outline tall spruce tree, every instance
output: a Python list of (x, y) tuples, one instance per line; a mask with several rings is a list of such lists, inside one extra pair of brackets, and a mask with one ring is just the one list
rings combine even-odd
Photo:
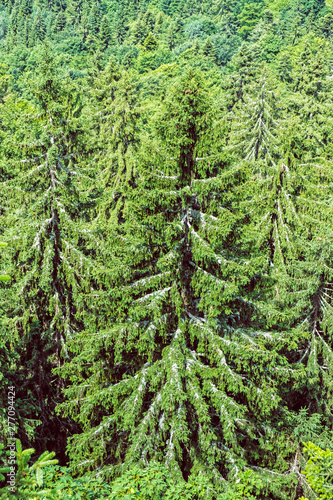
[(83, 116), (90, 127), (90, 132), (87, 140), (88, 148), (92, 150), (98, 161), (98, 186), (102, 192), (99, 199), (100, 219), (106, 220), (110, 215), (110, 208), (114, 203), (115, 198), (119, 201), (119, 207), (123, 202), (119, 199), (120, 191), (116, 186), (126, 181), (130, 183), (134, 174), (136, 162), (136, 153), (139, 141), (139, 128), (140, 112), (138, 100), (138, 86), (135, 73), (131, 72), (121, 71), (113, 56), (111, 56), (104, 70), (96, 74), (90, 82), (89, 93)]
[[(31, 84), (32, 103), (27, 104), (21, 103), (15, 104), (9, 99), (3, 106), (3, 115), (8, 131), (2, 145), (1, 162), (9, 177), (1, 185), (3, 240), (12, 242), (5, 256), (5, 262), (12, 277), (12, 286), (2, 293), (3, 327), (8, 329), (17, 340), (17, 351), (21, 358), (11, 375), (13, 384), (17, 386), (17, 401), (21, 401), (19, 409), (21, 436), (26, 443), (27, 437), (24, 433), (24, 422), (33, 419), (42, 421), (36, 444), (38, 450), (45, 449), (49, 439), (57, 441), (54, 446), (63, 454), (67, 423), (60, 418), (59, 423), (52, 410), (61, 397), (62, 378), (52, 375), (52, 368), (61, 365), (68, 354), (66, 344), (85, 323), (87, 315), (83, 294), (89, 293), (93, 266), (92, 257), (98, 250), (98, 240), (88, 226), (90, 204), (89, 197), (89, 182), (78, 158), (83, 156), (82, 130), (78, 118), (81, 106), (79, 90), (69, 81), (63, 81), (53, 65), (51, 53), (46, 49), (36, 78)], [(22, 406), (27, 397), (31, 405)], [(57, 425), (60, 432), (54, 432)]]
[[(333, 347), (332, 343), (330, 315), (331, 307), (331, 265), (329, 243), (332, 232), (332, 210), (331, 205), (332, 179), (329, 153), (327, 146), (327, 135), (332, 113), (330, 92), (331, 82), (325, 78), (326, 70), (320, 54), (312, 57), (309, 48), (305, 47), (294, 73), (293, 85), (295, 90), (283, 103), (289, 107), (288, 120), (278, 123), (267, 89), (262, 88), (255, 98), (251, 90), (249, 98), (245, 97), (243, 105), (239, 105), (240, 118), (229, 140), (235, 143), (231, 149), (237, 151), (235, 161), (240, 161), (248, 176), (243, 185), (244, 192), (242, 209), (249, 208), (248, 227), (250, 233), (244, 232), (243, 241), (250, 240), (253, 229), (256, 236), (256, 248), (254, 252), (263, 251), (267, 254), (266, 264), (258, 276), (261, 304), (253, 297), (253, 303), (266, 317), (270, 324), (277, 323), (286, 330), (297, 347), (289, 353), (290, 367), (297, 360), (299, 367), (303, 364), (308, 377), (300, 379), (299, 386), (291, 398), (286, 392), (285, 399), (290, 409), (297, 410), (302, 406), (308, 406), (315, 412), (321, 413), (330, 428), (332, 424), (331, 401)], [(262, 297), (266, 294), (267, 303), (263, 302)], [(234, 107), (235, 118), (237, 122), (237, 113)]]
[(258, 83), (253, 85), (250, 91), (243, 97), (243, 101), (233, 109), (233, 121), (229, 141), (229, 148), (233, 157), (231, 161), (242, 166), (245, 173), (242, 187), (243, 193), (241, 207), (243, 211), (247, 205), (251, 207), (251, 215), (247, 217), (250, 222), (248, 226), (250, 230), (256, 232), (257, 252), (260, 248), (267, 254), (266, 269), (261, 272), (270, 275), (275, 272), (275, 268), (280, 270), (285, 268), (285, 258), (298, 255), (294, 236), (295, 224), (298, 225), (298, 219), (289, 188), (293, 191), (289, 168), (283, 163), (278, 139), (284, 127), (278, 117), (277, 99), (265, 76)]
[(258, 48), (255, 44), (251, 46), (243, 43), (238, 52), (233, 59), (234, 72), (226, 80), (223, 85), (227, 91), (226, 96), (228, 109), (231, 110), (236, 103), (243, 100), (243, 96), (247, 93), (255, 81), (258, 81), (260, 66), (260, 62), (258, 56)]
[(35, 42), (36, 43), (43, 41), (46, 35), (46, 27), (44, 17), (41, 11), (39, 10), (38, 10), (34, 17), (34, 19), (32, 27), (32, 33), (31, 37)]
[(77, 2), (77, 0), (68, 0), (65, 13), (66, 17), (66, 21), (68, 25), (74, 25), (78, 20), (79, 12), (78, 12), (81, 2)]
[(52, 28), (55, 34), (59, 33), (61, 31), (65, 28), (66, 24), (66, 16), (64, 11), (60, 11), (57, 15), (56, 17), (53, 25)]
[[(230, 191), (237, 178), (233, 170), (224, 169), (211, 134), (213, 108), (201, 76), (189, 70), (171, 90), (156, 120), (157, 143), (149, 143), (151, 154), (138, 155), (140, 163), (131, 184), (123, 183), (122, 210), (114, 199), (117, 217), (110, 217), (113, 256), (109, 266), (113, 287), (108, 293), (110, 325), (103, 331), (91, 331), (72, 346), (77, 354), (72, 363), (65, 364), (63, 369), (73, 382), (65, 391), (68, 400), (60, 408), (84, 425), (84, 431), (70, 439), (69, 450), (73, 464), (80, 469), (105, 467), (113, 475), (133, 463), (147, 464), (152, 460), (164, 461), (176, 475), (204, 472), (222, 483), (228, 474), (234, 475), (252, 459), (260, 457), (255, 444), (262, 434), (272, 444), (274, 431), (270, 422), (279, 408), (278, 386), (290, 378), (282, 335), (278, 346), (274, 334), (263, 330), (267, 324), (263, 317), (254, 323), (251, 302), (255, 278), (264, 263), (262, 255), (251, 259), (239, 241), (239, 230)], [(261, 463), (267, 463), (267, 457), (261, 456)]]
[(281, 138), (281, 144), (291, 176), (293, 191), (292, 196), (299, 223), (299, 230), (293, 235), (300, 240), (298, 259), (293, 259), (288, 268), (289, 279), (285, 286), (285, 295), (293, 306), (295, 323), (301, 324), (304, 331), (308, 332), (307, 338), (300, 346), (299, 362), (305, 365), (308, 377), (302, 389), (303, 404), (324, 415), (327, 426), (332, 427), (332, 415), (330, 403), (332, 399), (332, 376), (333, 346), (331, 328), (330, 313), (332, 306), (332, 269), (330, 247), (330, 241), (332, 237), (332, 210), (331, 206), (332, 178), (330, 135), (333, 114), (332, 101), (332, 82), (327, 76), (329, 71), (325, 54), (325, 44), (314, 54), (307, 43), (297, 60), (293, 73), (292, 90), (285, 102), (289, 120), (285, 132)]
[(102, 49), (103, 50), (105, 50), (108, 46), (110, 42), (111, 38), (111, 34), (110, 30), (109, 23), (107, 16), (103, 16), (100, 27), (99, 34), (99, 38)]
[(278, 159), (280, 155), (278, 147), (277, 133), (279, 128), (279, 124), (277, 118), (277, 109), (276, 98), (273, 91), (269, 86), (266, 75), (257, 83), (251, 82), (252, 84), (248, 89), (242, 100), (234, 106), (233, 113), (229, 115), (233, 120), (233, 127), (230, 140), (232, 149), (237, 149), (237, 153), (241, 159), (250, 160), (256, 162), (261, 159), (267, 159), (269, 164), (274, 164)]

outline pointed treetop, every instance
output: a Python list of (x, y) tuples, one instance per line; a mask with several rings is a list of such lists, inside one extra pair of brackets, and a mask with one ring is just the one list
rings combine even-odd
[(156, 50), (158, 43), (153, 33), (149, 33), (149, 34), (145, 40), (144, 39), (143, 45), (144, 49), (148, 51), (152, 51)]

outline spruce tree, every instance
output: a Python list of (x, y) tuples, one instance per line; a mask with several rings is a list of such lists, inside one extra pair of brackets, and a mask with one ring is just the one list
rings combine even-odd
[[(11, 337), (9, 333), (0, 323), (1, 327), (0, 348), (0, 399), (1, 403), (0, 424), (0, 433), (4, 442), (7, 439), (9, 430), (8, 425), (8, 415), (6, 411), (6, 408), (8, 404), (8, 391), (9, 381), (8, 376), (11, 366), (16, 359), (16, 357), (11, 348)], [(0, 296), (5, 283), (10, 282), (10, 277), (2, 272), (0, 274)], [(0, 308), (0, 318), (2, 317), (4, 312), (1, 303)], [(7, 244), (0, 242), (0, 249), (1, 251)], [(0, 251), (0, 260), (1, 258), (1, 252)]]
[(285, 294), (294, 311), (294, 321), (300, 324), (303, 330), (308, 333), (307, 338), (300, 346), (299, 362), (305, 365), (308, 377), (303, 389), (304, 403), (325, 416), (326, 422), (332, 422), (330, 406), (332, 399), (332, 372), (333, 350), (330, 316), (330, 311), (332, 306), (330, 241), (332, 236), (332, 212), (330, 198), (332, 187), (330, 134), (333, 112), (331, 97), (332, 93), (331, 79), (327, 78), (329, 70), (324, 50), (319, 50), (314, 55), (307, 43), (296, 61), (293, 73), (292, 92), (289, 92), (285, 110), (288, 114), (288, 124), (281, 138), (281, 146), (292, 177), (294, 203), (300, 227), (295, 236), (299, 239), (301, 251), (298, 259), (290, 262), (288, 269), (289, 279), (285, 286)]
[(94, 57), (91, 73), (85, 93), (85, 103), (82, 115), (85, 130), (89, 131), (85, 139), (86, 143), (86, 149), (99, 159), (98, 166), (103, 165), (102, 170), (108, 165), (99, 157), (105, 157), (109, 144), (110, 135), (112, 132), (112, 126), (113, 110), (111, 111), (115, 97), (115, 93), (121, 76), (120, 70), (113, 56), (111, 56), (103, 71), (98, 61)]
[(103, 16), (100, 27), (99, 34), (99, 38), (101, 43), (102, 49), (103, 50), (105, 50), (108, 46), (110, 42), (111, 36), (111, 34), (108, 20), (107, 16)]
[(93, 37), (97, 37), (99, 31), (101, 19), (100, 18), (100, 6), (98, 3), (94, 3), (92, 6), (90, 11), (88, 20), (89, 32)]
[(161, 0), (160, 7), (160, 8), (165, 14), (169, 15), (171, 13), (170, 10), (170, 4), (171, 0)]
[(305, 44), (304, 48), (296, 60), (291, 76), (292, 81), (287, 88), (286, 97), (282, 102), (284, 111), (288, 116), (288, 122), (282, 144), (286, 160), (291, 164), (314, 162), (321, 157), (327, 157), (330, 143), (329, 139), (333, 110), (331, 98), (332, 92), (332, 81), (329, 77), (329, 66), (325, 44), (313, 55), (309, 44)]
[(325, 7), (325, 0), (304, 0), (301, 2), (304, 6), (304, 9), (307, 16), (311, 13), (315, 16), (319, 14), (321, 10)]
[(181, 12), (182, 8), (182, 4), (181, 0), (170, 0), (170, 13), (172, 16), (179, 15)]
[(142, 21), (144, 26), (146, 36), (151, 32), (153, 32), (155, 23), (155, 16), (153, 12), (154, 11), (149, 10), (148, 9), (142, 17)]
[(12, 50), (14, 47), (16, 43), (16, 36), (14, 31), (11, 26), (10, 24), (9, 27), (6, 38), (6, 47), (8, 51)]
[(237, 153), (241, 159), (250, 160), (256, 162), (261, 159), (268, 159), (268, 163), (273, 163), (278, 160), (280, 154), (278, 148), (277, 132), (280, 127), (277, 118), (277, 106), (276, 97), (273, 90), (269, 86), (266, 75), (257, 83), (253, 82), (251, 86), (247, 88), (247, 93), (243, 95), (243, 100), (236, 104), (230, 117), (234, 118), (230, 141), (233, 149), (237, 149)]
[(116, 14), (114, 22), (115, 35), (116, 39), (120, 44), (124, 41), (126, 33), (126, 26), (124, 17), (117, 14)]
[[(256, 284), (267, 297), (268, 302), (254, 305), (266, 316), (268, 324), (276, 322), (283, 324), (283, 316), (277, 303), (280, 297), (280, 282), (288, 281), (287, 267), (289, 262), (299, 257), (302, 245), (296, 235), (300, 228), (294, 197), (293, 174), (288, 166), (283, 162), (282, 149), (279, 140), (283, 131), (283, 123), (279, 115), (278, 100), (265, 75), (258, 83), (253, 85), (243, 97), (243, 101), (233, 108), (233, 122), (228, 143), (230, 154), (229, 161), (243, 171), (243, 178), (239, 189), (242, 193), (241, 202), (237, 206), (240, 214), (244, 213), (243, 242), (254, 246), (250, 252), (256, 259), (260, 255), (264, 258), (260, 272), (255, 278)], [(284, 328), (290, 328), (292, 324), (286, 323)], [(257, 301), (253, 298), (253, 305)]]
[[(84, 147), (81, 141), (82, 131), (78, 119), (80, 108), (80, 94), (73, 83), (61, 80), (53, 64), (51, 55), (46, 48), (36, 79), (31, 84), (30, 90), (33, 100), (30, 104), (21, 103), (14, 107), (11, 99), (2, 106), (8, 132), (3, 142), (1, 164), (10, 177), (1, 184), (1, 195), (4, 212), (1, 217), (1, 224), (4, 229), (3, 240), (11, 242), (5, 257), (5, 262), (12, 277), (11, 287), (2, 294), (3, 324), (17, 340), (17, 352), (20, 357), (20, 363), (12, 373), (12, 382), (18, 389), (19, 410), (22, 420), (37, 419), (42, 421), (37, 444), (38, 450), (46, 448), (46, 440), (55, 435), (53, 430), (56, 420), (53, 410), (57, 401), (61, 400), (62, 379), (52, 374), (52, 368), (61, 365), (68, 354), (66, 344), (86, 322), (85, 294), (89, 293), (93, 266), (92, 255), (98, 253), (98, 240), (87, 224), (89, 217), (89, 190), (84, 185), (87, 179), (84, 170), (79, 168), (78, 157)], [(63, 451), (67, 422), (60, 419), (60, 443)], [(28, 399), (32, 406), (22, 404)], [(89, 241), (95, 241), (91, 247)]]
[(89, 31), (89, 4), (87, 1), (83, 1), (80, 16), (79, 32), (85, 42), (87, 35)]
[(34, 17), (32, 28), (32, 36), (31, 38), (37, 43), (43, 41), (46, 35), (46, 27), (44, 17), (41, 11), (37, 11), (37, 12)]
[(250, 45), (243, 43), (239, 51), (232, 60), (233, 72), (222, 84), (226, 91), (227, 105), (228, 110), (232, 110), (233, 106), (240, 101), (244, 101), (243, 97), (247, 92), (254, 82), (258, 81), (260, 66), (260, 61), (258, 55), (258, 48), (256, 44)]
[(22, 17), (27, 16), (32, 13), (32, 8), (31, 1), (29, 0), (22, 0), (20, 4), (20, 9), (22, 13)]
[(264, 5), (260, 2), (252, 2), (250, 3), (245, 3), (242, 12), (238, 16), (240, 27), (238, 31), (240, 35), (246, 38), (253, 30), (257, 24), (259, 20)]
[(245, 248), (238, 240), (237, 216), (233, 211), (232, 187), (237, 180), (231, 171), (222, 168), (211, 131), (213, 117), (212, 106), (201, 76), (189, 70), (171, 90), (155, 122), (158, 142), (148, 142), (151, 152), (150, 157), (137, 155), (138, 166), (132, 175), (116, 179), (116, 188), (112, 190), (110, 227), (112, 242), (110, 276), (114, 287), (108, 293), (110, 322), (107, 328), (81, 337), (80, 343), (72, 346), (77, 355), (73, 363), (64, 366), (65, 373), (72, 378), (72, 386), (65, 390), (68, 400), (61, 408), (84, 426), (84, 432), (71, 438), (69, 449), (73, 465), (84, 469), (104, 466), (112, 474), (134, 463), (145, 465), (152, 460), (164, 461), (175, 475), (205, 472), (220, 483), (228, 474), (235, 475), (250, 460), (248, 451), (260, 434), (274, 434), (269, 422), (279, 405), (278, 384), (290, 379), (286, 358), (276, 340), (274, 333), (262, 331), (267, 324), (261, 318), (261, 328), (254, 328), (251, 301), (255, 281), (264, 261), (262, 256), (252, 256), (250, 266)]
[(169, 26), (167, 31), (166, 38), (170, 51), (171, 50), (175, 47), (176, 43), (176, 37), (177, 35), (176, 30), (176, 26), (174, 22), (171, 22)]
[(141, 18), (141, 16), (136, 22), (131, 25), (130, 34), (131, 32), (131, 42), (135, 45), (141, 42), (141, 41), (145, 36), (145, 28)]
[(289, 54), (283, 53), (282, 54), (277, 56), (277, 71), (278, 75), (282, 82), (284, 82), (291, 83), (292, 79), (291, 75), (292, 73), (292, 67), (291, 60)]
[(322, 34), (327, 38), (330, 39), (332, 38), (333, 28), (333, 16), (331, 12), (327, 14), (319, 20), (319, 29)]
[(17, 31), (20, 25), (20, 20), (21, 22), (22, 15), (20, 12), (19, 4), (17, 3), (15, 3), (13, 8), (11, 12), (10, 21), (10, 26), (12, 31), (16, 34)]
[[(0, 274), (0, 281), (4, 282), (8, 282), (10, 279), (10, 277), (9, 276), (4, 274)], [(0, 242), (0, 248), (2, 248), (8, 245), (5, 243)]]
[(95, 51), (98, 47), (100, 41), (99, 38), (99, 32), (101, 20), (100, 17), (100, 5), (94, 3), (90, 11), (88, 19), (88, 26), (87, 24), (88, 31), (87, 35), (86, 42), (91, 51)]
[(244, 230), (244, 242), (251, 239), (251, 232), (256, 235), (256, 248), (253, 253), (263, 252), (267, 254), (266, 262), (256, 280), (261, 280), (261, 297), (266, 293), (267, 303), (256, 304), (270, 324), (277, 323), (286, 330), (297, 347), (290, 355), (290, 359), (305, 367), (307, 377), (300, 380), (298, 398), (292, 398), (286, 392), (285, 399), (290, 409), (297, 409), (300, 404), (311, 407), (313, 412), (321, 413), (327, 422), (331, 422), (332, 415), (327, 402), (331, 400), (333, 349), (329, 316), (331, 309), (331, 272), (329, 242), (332, 231), (331, 223), (332, 211), (329, 200), (332, 187), (332, 179), (327, 141), (327, 134), (332, 112), (330, 97), (331, 82), (325, 78), (327, 69), (319, 54), (311, 56), (309, 48), (305, 47), (294, 70), (292, 85), (295, 91), (283, 103), (289, 107), (288, 119), (281, 123), (276, 117), (277, 107), (269, 96), (266, 84), (261, 83), (262, 88), (255, 98), (254, 89), (244, 99), (244, 103), (239, 105), (241, 116), (230, 137), (231, 149), (247, 174), (247, 179), (244, 183), (243, 209), (250, 207), (248, 230)]
[(201, 50), (202, 54), (206, 57), (213, 62), (216, 62), (216, 49), (211, 41), (210, 37), (208, 37), (205, 42)]
[(103, 191), (99, 198), (99, 217), (104, 227), (106, 222), (110, 216), (110, 207), (114, 205), (114, 200), (117, 200), (118, 210), (114, 206), (115, 212), (121, 209), (123, 201), (120, 197), (119, 186), (125, 181), (131, 183), (134, 174), (136, 163), (136, 154), (139, 142), (139, 129), (140, 111), (137, 93), (137, 84), (135, 73), (120, 70), (112, 55), (106, 68), (92, 79), (89, 96), (84, 113), (85, 120), (89, 120), (91, 128), (90, 136), (87, 142), (88, 146), (98, 159), (99, 182), (98, 187)]
[(149, 34), (146, 38), (143, 43), (143, 46), (146, 51), (152, 51), (156, 50), (157, 46), (157, 41), (153, 34), (154, 33), (149, 33)]
[(23, 43), (24, 45), (24, 38), (25, 40), (24, 31), (24, 27), (25, 23), (23, 18), (21, 16), (16, 32), (16, 40), (18, 44)]
[(66, 6), (66, 0), (53, 0), (52, 3), (52, 10), (57, 13), (62, 10), (63, 11), (65, 10)]
[(57, 15), (54, 23), (52, 27), (55, 34), (59, 33), (61, 31), (65, 28), (66, 24), (66, 16), (64, 11), (60, 11)]
[(29, 21), (27, 18), (26, 20), (22, 19), (20, 28), (18, 32), (17, 37), (18, 42), (24, 45), (24, 46), (28, 46), (29, 42)]
[(160, 34), (162, 30), (165, 17), (163, 13), (164, 12), (159, 12), (156, 17), (154, 28), (153, 32), (154, 31), (158, 36)]
[(66, 17), (66, 21), (68, 25), (74, 25), (77, 20), (79, 14), (77, 10), (79, 5), (78, 4), (77, 0), (68, 0), (65, 13)]

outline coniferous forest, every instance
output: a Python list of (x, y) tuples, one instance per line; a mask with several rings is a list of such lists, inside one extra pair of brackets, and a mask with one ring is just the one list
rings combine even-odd
[(99, 500), (296, 500), (333, 499), (333, 0), (304, 0), (0, 0), (0, 450), (0, 498), (26, 500)]

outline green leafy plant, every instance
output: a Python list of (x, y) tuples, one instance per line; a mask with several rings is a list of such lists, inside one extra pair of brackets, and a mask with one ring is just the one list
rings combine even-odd
[[(111, 486), (112, 490), (108, 500), (176, 500), (180, 499), (189, 500), (198, 500), (211, 498), (214, 492), (212, 485), (206, 476), (202, 474), (196, 475), (193, 474), (189, 477), (187, 482), (181, 478), (175, 480), (170, 472), (163, 464), (153, 463), (146, 468), (134, 467), (122, 474), (120, 478), (114, 481)], [(242, 497), (238, 495), (235, 491), (218, 496), (218, 500), (241, 500)]]
[[(43, 485), (43, 468), (50, 465), (57, 464), (59, 460), (53, 459), (55, 453), (46, 451), (31, 465), (29, 467), (29, 462), (35, 450), (31, 448), (23, 450), (22, 447), (21, 442), (18, 438), (16, 441), (16, 465), (15, 484), (8, 486), (8, 485), (0, 490), (0, 495), (5, 498), (11, 495), (21, 497), (27, 500), (34, 500), (40, 498), (52, 498), (49, 490), (44, 490), (38, 491), (38, 488)], [(4, 467), (0, 471), (7, 473), (13, 468), (11, 467)]]
[[(304, 445), (304, 451), (308, 457), (308, 460), (303, 474), (304, 474), (308, 485), (312, 490), (316, 496), (312, 496), (311, 498), (319, 498), (325, 500), (333, 499), (333, 452), (328, 449), (324, 450), (310, 441)], [(307, 500), (303, 496), (303, 500)]]
[[(6, 478), (5, 478), (4, 474), (8, 474), (6, 473), (10, 472), (10, 467), (6, 466), (4, 467), (0, 467), (0, 482), (5, 481)], [(0, 460), (3, 461), (4, 461), (4, 457), (5, 453), (4, 448), (5, 448), (4, 444), (0, 444)]]
[[(98, 477), (91, 475), (78, 478), (73, 478), (70, 469), (57, 465), (58, 460), (53, 458), (56, 453), (46, 451), (35, 461), (30, 466), (29, 463), (35, 451), (33, 448), (23, 450), (20, 440), (16, 439), (15, 467), (15, 486), (7, 485), (0, 489), (0, 499), (6, 500), (11, 497), (27, 500), (82, 500), (86, 499), (93, 500), (99, 500), (107, 497), (110, 493), (110, 486), (103, 481), (102, 477)], [(7, 461), (5, 455), (9, 453), (4, 451), (4, 445), (0, 445), (0, 459), (6, 466), (0, 468), (0, 482), (7, 480), (5, 475), (13, 469), (11, 460)]]
[(93, 474), (82, 476), (74, 479), (70, 469), (66, 467), (61, 467), (58, 465), (53, 465), (45, 468), (44, 471), (43, 483), (44, 487), (51, 489), (52, 500), (99, 500), (105, 498), (107, 498), (111, 490), (110, 485), (105, 482), (101, 476), (93, 475)]

